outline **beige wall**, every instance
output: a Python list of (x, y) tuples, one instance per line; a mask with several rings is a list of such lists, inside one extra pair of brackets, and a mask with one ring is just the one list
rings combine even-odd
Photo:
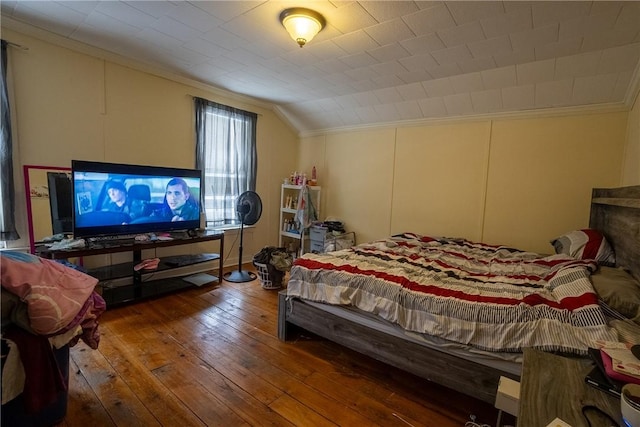
[(626, 113), (612, 113), (552, 118), (496, 121), (493, 126), (491, 142), (483, 240), (489, 243), (503, 243), (541, 252), (550, 251), (549, 240), (566, 231), (588, 226), (591, 192), (593, 187), (615, 187), (620, 185), (621, 165), (625, 139)]
[(448, 125), (398, 128), (395, 161), (391, 168), (394, 172), (392, 225), (390, 230), (391, 234), (408, 231), (447, 236), (464, 236), (471, 239), (480, 240), (482, 236), (483, 205), (490, 131), (490, 122), (472, 122)]
[[(25, 196), (20, 176), (23, 164), (69, 167), (73, 159), (191, 168), (195, 166), (195, 139), (192, 95), (258, 113), (257, 141), (259, 162), (258, 167), (257, 191), (262, 197), (264, 208), (262, 218), (255, 227), (247, 230), (244, 243), (244, 257), (247, 261), (263, 246), (276, 244), (278, 240), (279, 184), (295, 168), (298, 155), (298, 137), (270, 108), (197, 85), (191, 85), (161, 77), (69, 49), (3, 28), (3, 37), (28, 47), (29, 51), (11, 50), (10, 63), (13, 80), (12, 114), (15, 122), (14, 137), (19, 167), (17, 189), (18, 213), (24, 215)], [(238, 244), (235, 232), (230, 232), (226, 239), (227, 265), (237, 262)], [(206, 245), (202, 248), (181, 247), (175, 251), (214, 251)], [(20, 235), (27, 237), (26, 221), (19, 219)], [(28, 246), (24, 239), (13, 244), (18, 246)]]
[(327, 215), (342, 219), (351, 231), (357, 231), (359, 239), (369, 240), (384, 237), (383, 230), (388, 230), (391, 218), (393, 175), (393, 169), (388, 166), (394, 155), (394, 129), (388, 130), (328, 135), (326, 143), (326, 155), (321, 184), (327, 188), (323, 193), (324, 201), (324, 211)]
[(622, 185), (627, 186), (640, 184), (640, 103), (639, 98), (637, 95), (632, 109), (629, 115), (627, 133), (627, 140), (624, 157), (624, 165), (622, 181)]
[(404, 231), (461, 237), (546, 253), (552, 250), (549, 240), (562, 232), (588, 226), (590, 193), (593, 187), (619, 186), (626, 138), (627, 113), (604, 113), (560, 117), (472, 121), (330, 134), (302, 139), (300, 167), (306, 170), (314, 162), (321, 171), (320, 184), (325, 186), (322, 215), (336, 217), (345, 221), (348, 229), (356, 232), (358, 243)]

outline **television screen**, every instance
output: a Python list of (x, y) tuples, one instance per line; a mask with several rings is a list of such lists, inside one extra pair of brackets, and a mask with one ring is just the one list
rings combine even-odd
[(73, 232), (75, 238), (125, 234), (137, 234), (164, 231), (198, 229), (200, 222), (200, 209), (199, 202), (201, 187), (201, 174), (200, 170), (96, 162), (72, 160), (73, 201)]
[(72, 188), (71, 174), (63, 172), (47, 172), (47, 177), (49, 192), (49, 197), (53, 234), (71, 234), (73, 231), (73, 210), (72, 203), (73, 199)]

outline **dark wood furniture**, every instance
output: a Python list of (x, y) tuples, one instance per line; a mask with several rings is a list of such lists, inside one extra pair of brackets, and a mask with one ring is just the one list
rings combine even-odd
[[(557, 417), (574, 427), (607, 427), (612, 425), (607, 417), (603, 416), (594, 410), (586, 409), (583, 415), (583, 408), (590, 406), (595, 406), (613, 418), (619, 425), (623, 425), (621, 416), (620, 399), (599, 390), (585, 383), (584, 378), (594, 366), (589, 359), (559, 356), (533, 349), (525, 349), (524, 354), (524, 360), (520, 391), (520, 398), (518, 422), (518, 427), (537, 427), (546, 426)], [(590, 424), (585, 417), (589, 417)]]
[[(178, 277), (171, 277), (153, 280), (151, 274), (176, 268), (215, 260), (219, 261), (217, 281), (221, 282), (223, 275), (224, 231), (199, 231), (194, 233), (178, 232), (172, 234), (172, 240), (158, 240), (138, 241), (134, 239), (111, 239), (90, 241), (85, 247), (53, 250), (49, 249), (41, 249), (36, 252), (41, 257), (52, 259), (64, 259), (97, 255), (122, 252), (133, 252), (133, 262), (117, 264), (91, 269), (87, 272), (100, 280), (99, 286), (102, 291), (102, 295), (109, 307), (114, 305), (154, 296), (191, 286), (191, 284)], [(142, 260), (142, 250), (212, 241), (219, 241), (219, 253), (208, 253), (162, 257), (157, 269), (135, 271), (134, 267)], [(129, 285), (119, 286), (109, 286), (108, 282), (118, 278), (132, 277), (133, 283)]]
[[(450, 388), (457, 390), (493, 404), (500, 376), (519, 380), (519, 376), (477, 363), (448, 353), (444, 350), (435, 350), (419, 345), (412, 341), (391, 337), (384, 333), (328, 313), (298, 299), (287, 299), (284, 291), (280, 296), (279, 319), (279, 337), (287, 340), (287, 331), (294, 325), (310, 331), (331, 340)], [(619, 265), (631, 270), (635, 277), (640, 277), (640, 245), (638, 237), (640, 233), (640, 186), (611, 189), (593, 189), (591, 212), (590, 227), (602, 231), (614, 248)]]

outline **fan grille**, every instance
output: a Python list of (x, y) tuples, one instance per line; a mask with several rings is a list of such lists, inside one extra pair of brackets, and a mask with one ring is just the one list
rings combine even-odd
[(260, 197), (256, 192), (250, 191), (246, 191), (238, 197), (236, 205), (236, 211), (241, 222), (245, 225), (254, 225), (260, 218), (262, 210), (262, 205)]

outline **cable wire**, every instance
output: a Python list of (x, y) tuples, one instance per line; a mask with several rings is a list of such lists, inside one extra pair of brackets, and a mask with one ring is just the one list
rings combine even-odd
[(590, 410), (594, 411), (598, 413), (609, 420), (612, 423), (611, 426), (616, 427), (620, 427), (620, 426), (616, 420), (610, 415), (601, 409), (593, 405), (586, 405), (581, 408), (581, 409), (583, 416), (587, 422), (589, 426), (590, 427), (592, 427), (591, 421), (587, 416), (587, 411)]
[(225, 259), (228, 259), (234, 247), (238, 240), (240, 232), (239, 233), (239, 229), (238, 228), (238, 233), (236, 233), (234, 241), (231, 244), (231, 248), (229, 248), (227, 255)]

